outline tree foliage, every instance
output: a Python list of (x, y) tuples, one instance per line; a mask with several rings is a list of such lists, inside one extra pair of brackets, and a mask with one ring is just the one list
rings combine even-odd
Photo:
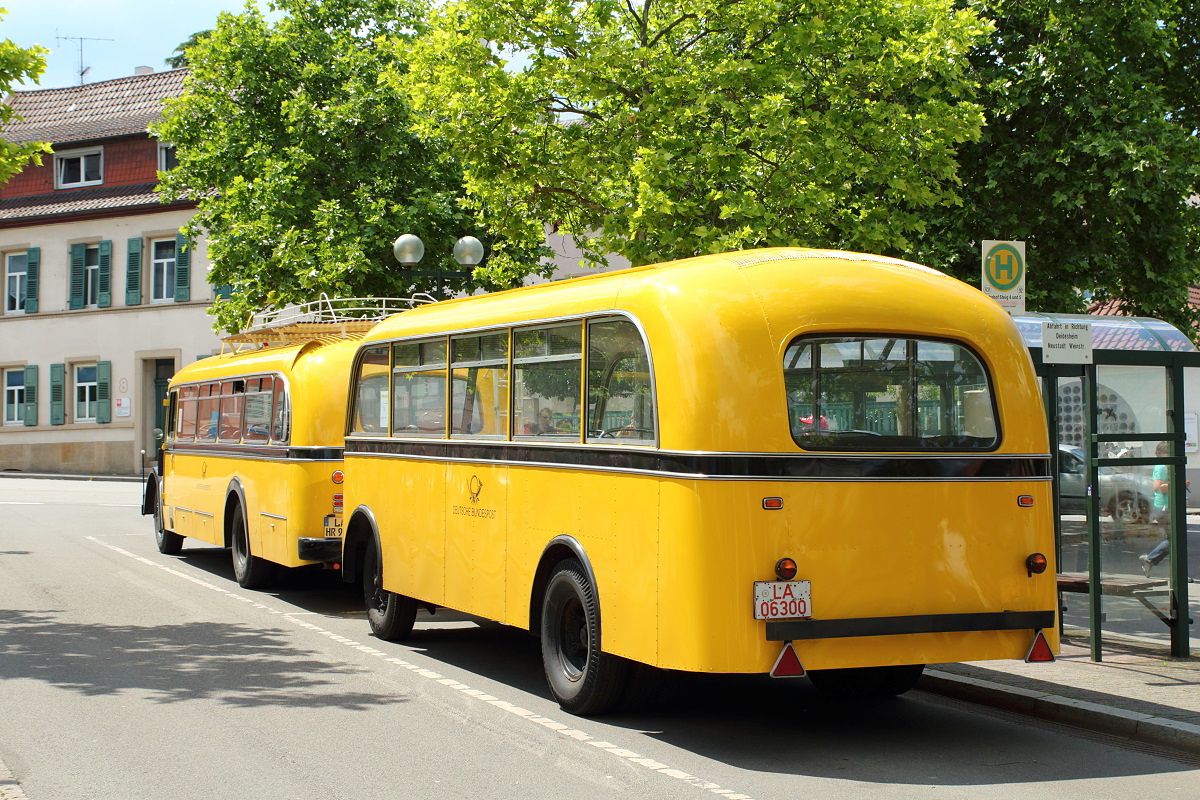
[(423, 0), (276, 0), (270, 8), (283, 14), (270, 22), (251, 4), (241, 14), (221, 14), (213, 31), (186, 49), (190, 70), (184, 95), (168, 102), (155, 135), (176, 145), (179, 166), (161, 177), (164, 197), (197, 200), (199, 209), (186, 228), (189, 235), (207, 234), (211, 282), (232, 290), (213, 306), (219, 328), (238, 330), (256, 309), (314, 300), (321, 291), (333, 296), (396, 296), (437, 289), (433, 279), (399, 268), (390, 245), (399, 233), (415, 233), (425, 241), (427, 255), (421, 269), (458, 268), (449, 255), (457, 238), (472, 233), (483, 240), (491, 255), (469, 280), (457, 279), (441, 284), (448, 291), (479, 286), (491, 288), (518, 284), (540, 255), (540, 245), (521, 248), (485, 234), (462, 202), (461, 173), (437, 143), (412, 133), (410, 112), (402, 95), (379, 81), (380, 74), (403, 75), (405, 50), (423, 24)]
[(183, 42), (176, 47), (172, 55), (164, 59), (164, 63), (173, 69), (183, 68), (189, 66), (189, 57), (187, 51), (199, 42), (206, 38), (211, 34), (212, 30), (201, 30), (193, 33)]
[[(23, 48), (6, 38), (0, 41), (0, 98), (7, 97), (15, 84), (28, 80), (35, 81), (44, 72), (46, 48), (38, 46)], [(0, 185), (22, 170), (31, 159), (35, 165), (41, 165), (41, 153), (51, 152), (49, 144), (37, 142), (27, 143), (11, 143), (0, 138)], [(5, 103), (0, 103), (0, 128), (20, 119), (14, 110)], [(0, 7), (0, 20), (7, 14), (7, 10)]]
[(1026, 300), (1031, 310), (1082, 312), (1086, 296), (1123, 299), (1126, 312), (1163, 318), (1189, 330), (1196, 315), (1186, 304), (1187, 283), (1200, 280), (1200, 207), (1189, 201), (1200, 187), (1200, 95), (1197, 91), (1200, 68), (1196, 7), (1186, 0), (1144, 0), (1101, 4), (1086, 0), (963, 0), (963, 5), (995, 21), (995, 36), (970, 54), (987, 120), (981, 139), (962, 143), (958, 153), (964, 205), (931, 212), (928, 233), (917, 241), (909, 255), (972, 282), (979, 281), (980, 239), (1025, 240), (1029, 265)]
[(435, 13), (429, 34), (412, 43), (411, 72), (394, 71), (392, 85), (409, 88), (420, 131), (446, 138), (464, 167), (469, 194), (490, 208), (483, 218), (493, 230), (523, 241), (541, 240), (544, 221), (576, 235), (590, 261), (618, 252), (636, 264), (760, 245), (800, 244), (880, 251), (902, 251), (923, 228), (926, 210), (957, 203), (956, 147), (979, 136), (981, 109), (969, 99), (971, 83), (965, 54), (988, 29), (972, 12), (952, 9), (948, 0), (457, 0)]

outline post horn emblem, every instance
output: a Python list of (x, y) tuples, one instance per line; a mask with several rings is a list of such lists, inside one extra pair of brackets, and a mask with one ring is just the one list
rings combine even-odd
[(476, 475), (472, 475), (468, 483), (468, 490), (470, 495), (470, 499), (473, 504), (479, 504), (479, 497), (483, 487), (483, 484), (480, 478)]

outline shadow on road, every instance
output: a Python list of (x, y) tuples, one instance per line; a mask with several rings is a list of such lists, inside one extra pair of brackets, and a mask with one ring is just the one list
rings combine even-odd
[(140, 691), (164, 703), (210, 698), (237, 707), (287, 706), (357, 710), (404, 702), (405, 697), (344, 691), (345, 676), (366, 672), (330, 659), (326, 654), (296, 646), (294, 637), (287, 630), (273, 631), (233, 624), (206, 622), (145, 626), (70, 623), (63, 621), (57, 611), (38, 612), (0, 609), (0, 680), (33, 679), (91, 696)]

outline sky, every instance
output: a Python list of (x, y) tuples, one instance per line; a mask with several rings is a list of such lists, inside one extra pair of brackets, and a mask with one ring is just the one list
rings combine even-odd
[(37, 85), (18, 85), (14, 89), (47, 89), (74, 86), (80, 83), (80, 37), (83, 45), (83, 65), (90, 68), (83, 80), (90, 83), (133, 75), (137, 66), (149, 66), (160, 72), (168, 68), (163, 61), (194, 32), (213, 28), (219, 12), (241, 12), (246, 0), (0, 0), (0, 7), (8, 10), (0, 19), (0, 39), (8, 39), (23, 47), (39, 44), (51, 51), (46, 57), (47, 67)]

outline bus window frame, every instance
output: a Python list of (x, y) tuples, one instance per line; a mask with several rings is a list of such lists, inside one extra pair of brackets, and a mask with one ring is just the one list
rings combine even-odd
[[(991, 445), (986, 447), (937, 447), (925, 445), (913, 445), (913, 441), (922, 442), (922, 437), (879, 436), (873, 438), (869, 447), (856, 444), (850, 445), (837, 441), (834, 434), (829, 437), (836, 440), (826, 445), (802, 441), (802, 437), (798, 437), (791, 424), (791, 407), (786, 389), (782, 398), (785, 411), (783, 418), (787, 423), (789, 435), (797, 446), (806, 451), (861, 452), (914, 452), (944, 454), (949, 453), (978, 453), (995, 452), (1002, 446), (1003, 440), (993, 371), (977, 349), (962, 341), (948, 338), (909, 333), (863, 332), (838, 331), (834, 332), (808, 332), (785, 337), (779, 361), (786, 388), (786, 354), (793, 346), (807, 342), (838, 342), (895, 339), (905, 341), (906, 354), (903, 359), (907, 362), (915, 361), (915, 356), (908, 353), (922, 342), (954, 346), (971, 355), (979, 366), (986, 381), (992, 419), (995, 430)], [(821, 388), (817, 366), (814, 362), (810, 367), (814, 375), (813, 397), (819, 399)], [(918, 378), (910, 371), (909, 384), (914, 397), (917, 393)], [(810, 414), (816, 413), (818, 406), (815, 398)]]
[[(390, 348), (390, 364), (388, 384), (389, 390), (389, 418), (388, 437), (393, 438), (413, 438), (422, 440), (446, 439), (450, 428), (449, 419), (451, 400), (449, 396), (450, 387), (448, 383), (449, 374), (450, 338), (449, 334), (426, 335), (395, 340), (388, 343)], [(419, 373), (431, 374), (441, 371), (441, 431), (423, 431), (419, 428), (413, 429), (397, 429), (398, 415), (396, 411), (396, 404), (400, 396), (396, 384), (396, 374)], [(415, 344), (417, 351), (417, 364), (397, 366), (396, 347)], [(443, 345), (441, 362), (424, 363), (422, 346), (435, 343)], [(357, 372), (353, 387), (357, 388)]]
[[(631, 315), (622, 313), (612, 313), (589, 316), (585, 320), (585, 352), (583, 373), (585, 398), (584, 402), (589, 424), (594, 413), (587, 406), (590, 393), (588, 378), (590, 372), (591, 330), (593, 325), (622, 321), (630, 323), (636, 331), (640, 339), (649, 377), (649, 393), (652, 412), (651, 421), (653, 434), (649, 439), (633, 438), (602, 437), (590, 435), (594, 429), (589, 425), (584, 428), (585, 443), (591, 445), (618, 445), (622, 447), (658, 447), (661, 428), (659, 422), (659, 407), (657, 400), (656, 372), (654, 366), (654, 360), (646, 333), (639, 320)], [(609, 378), (619, 362), (613, 364), (608, 370)]]
[[(530, 324), (514, 324), (510, 326), (510, 376), (510, 419), (509, 434), (512, 441), (545, 443), (550, 444), (579, 444), (584, 442), (586, 405), (586, 354), (587, 340), (586, 333), (587, 323), (591, 315), (566, 318), (551, 322), (538, 322)], [(577, 430), (572, 433), (558, 434), (545, 434), (518, 432), (518, 427), (526, 425), (521, 420), (516, 395), (518, 366), (530, 364), (558, 363), (577, 360), (579, 366), (577, 377), (578, 381), (575, 402), (577, 418)], [(573, 354), (526, 356), (517, 357), (516, 352), (517, 336), (522, 333), (571, 327), (575, 325), (579, 334), (579, 351)]]
[[(513, 390), (512, 381), (512, 366), (513, 326), (502, 326), (449, 334), (448, 339), (447, 367), (448, 433), (450, 439), (465, 439), (491, 441), (507, 441), (511, 430)], [(454, 385), (456, 369), (464, 370), (494, 368), (498, 366), (503, 367), (505, 384), (503, 413), (508, 420), (502, 433), (455, 433)], [(471, 339), (481, 339), (503, 333), (505, 340), (505, 353), (503, 358), (483, 358), (472, 361), (465, 360), (459, 361), (455, 360), (455, 343)]]

